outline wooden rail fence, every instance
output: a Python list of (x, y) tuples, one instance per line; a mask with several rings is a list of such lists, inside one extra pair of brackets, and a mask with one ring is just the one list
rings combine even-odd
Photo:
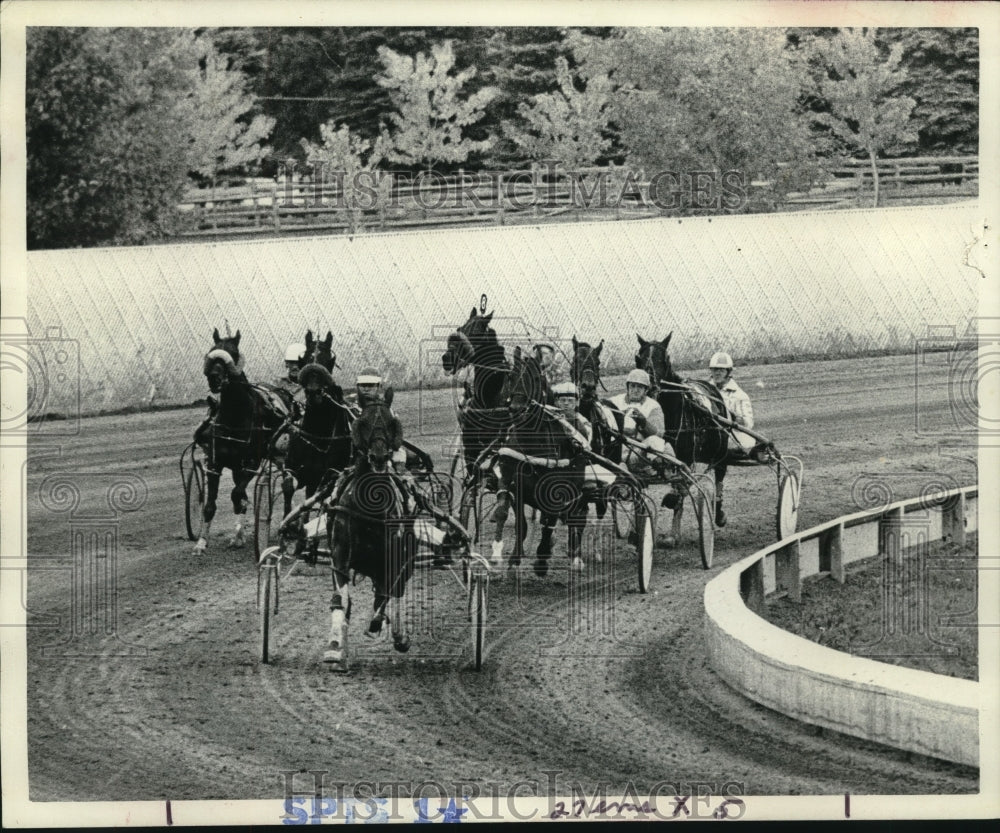
[[(706, 213), (722, 213), (739, 208), (739, 188), (706, 174), (694, 174), (704, 179), (661, 174), (651, 177), (622, 168), (587, 168), (574, 171), (535, 165), (532, 169), (504, 172), (461, 172), (452, 176), (382, 173), (380, 182), (370, 174), (355, 191), (336, 180), (287, 173), (273, 180), (250, 180), (243, 186), (191, 190), (180, 209), (190, 217), (183, 237), (304, 232), (352, 232), (468, 224), (540, 223), (558, 219), (635, 219), (685, 213), (685, 209), (704, 209)], [(978, 158), (971, 155), (878, 160), (881, 205), (911, 199), (944, 201), (978, 195)], [(790, 193), (781, 207), (785, 210), (812, 210), (871, 206), (874, 182), (869, 161), (842, 160), (828, 170), (826, 183), (805, 193)], [(750, 192), (767, 183), (754, 183), (749, 186)]]

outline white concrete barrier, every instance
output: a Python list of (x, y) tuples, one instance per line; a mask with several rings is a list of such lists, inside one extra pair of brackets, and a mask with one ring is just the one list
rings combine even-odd
[[(842, 583), (845, 564), (881, 554), (898, 563), (931, 541), (945, 539), (964, 544), (966, 533), (977, 530), (978, 486), (972, 486), (933, 496), (902, 501), (874, 510), (846, 516), (786, 538), (732, 565), (707, 584), (704, 595), (706, 635), (712, 667), (730, 685), (754, 701), (802, 721), (913, 752), (973, 766), (979, 766), (979, 683), (847, 655), (791, 634), (764, 620), (753, 611), (762, 609), (767, 595), (778, 592), (799, 600), (804, 577), (825, 573)], [(816, 557), (803, 558), (809, 544)]]
[(79, 387), (52, 385), (37, 409), (60, 412), (83, 411), (194, 401), (206, 395), (200, 366), (214, 327), (240, 329), (250, 378), (264, 381), (280, 375), (285, 347), (310, 328), (332, 332), (343, 379), (369, 363), (379, 367), (397, 385), (443, 380), (440, 359), (446, 336), (487, 293), (501, 343), (508, 347), (544, 336), (567, 344), (574, 334), (586, 341), (606, 340), (602, 360), (607, 368), (631, 366), (636, 332), (651, 340), (675, 331), (671, 351), (675, 362), (703, 364), (721, 346), (745, 360), (800, 355), (851, 356), (866, 350), (909, 349), (931, 324), (952, 326), (961, 334), (976, 314), (978, 271), (963, 264), (969, 228), (977, 222), (976, 202), (934, 207), (475, 228), (357, 236), (333, 236), (27, 253), (28, 327), (35, 340), (57, 327), (79, 355)]

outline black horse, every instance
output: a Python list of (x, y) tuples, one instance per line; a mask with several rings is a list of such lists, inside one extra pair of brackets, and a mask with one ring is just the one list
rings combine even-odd
[(464, 401), (459, 417), (467, 473), (471, 474), (476, 460), (482, 451), (503, 433), (510, 421), (504, 408), (503, 389), (510, 367), (505, 357), (504, 348), (498, 343), (496, 334), (490, 325), (494, 312), (480, 316), (474, 307), (468, 320), (448, 337), (446, 352), (442, 355), (442, 366), (447, 373), (455, 375), (467, 367), (473, 369), (472, 378), (464, 382)]
[(587, 505), (584, 493), (584, 471), (587, 459), (579, 453), (559, 411), (542, 403), (544, 388), (541, 370), (533, 355), (522, 359), (519, 347), (515, 349), (513, 366), (504, 386), (503, 397), (510, 404), (511, 424), (499, 450), (500, 479), (495, 516), (496, 526), (493, 548), (493, 561), (502, 560), (503, 533), (510, 507), (514, 508), (515, 530), (515, 547), (509, 566), (520, 564), (527, 529), (523, 506), (528, 505), (539, 510), (542, 525), (540, 541), (536, 551), (535, 573), (542, 578), (547, 574), (552, 550), (552, 537), (556, 521), (561, 518), (568, 526), (568, 555), (573, 568), (583, 567), (580, 555), (582, 534), (586, 521)]
[(285, 518), (291, 513), (294, 491), (304, 488), (306, 500), (313, 496), (325, 481), (329, 484), (351, 461), (350, 427), (352, 416), (341, 387), (333, 380), (332, 372), (336, 365), (336, 358), (332, 351), (332, 333), (328, 332), (324, 341), (315, 341), (310, 329), (305, 338), (306, 351), (298, 378), (305, 398), (301, 420), (293, 426), (289, 426), (290, 436), (282, 486)]
[[(622, 435), (624, 416), (609, 399), (601, 399), (596, 390), (601, 383), (600, 374), (600, 357), (603, 346), (603, 340), (595, 347), (586, 342), (581, 342), (573, 335), (573, 356), (570, 371), (571, 379), (579, 390), (579, 413), (590, 422), (592, 428), (591, 451), (615, 463), (621, 464), (623, 454)], [(604, 518), (607, 508), (606, 483), (588, 483), (588, 501), (594, 504), (598, 518)]]
[(586, 342), (579, 342), (574, 335), (572, 340), (574, 352), (570, 370), (571, 379), (579, 390), (579, 413), (589, 421), (593, 429), (591, 448), (594, 452), (616, 463), (620, 463), (622, 458), (622, 443), (620, 436), (622, 425), (622, 414), (616, 410), (609, 400), (600, 398), (596, 390), (600, 384), (600, 357), (603, 346), (603, 339), (595, 348)]
[(372, 635), (380, 633), (390, 602), (394, 608), (388, 616), (392, 629), (394, 647), (403, 653), (409, 648), (409, 639), (402, 629), (399, 603), (411, 574), (416, 548), (412, 518), (406, 511), (402, 485), (391, 469), (392, 452), (402, 446), (402, 426), (384, 401), (375, 400), (368, 403), (360, 416), (352, 423), (351, 434), (355, 455), (354, 476), (330, 508), (329, 533), (333, 587), (331, 606), (331, 630), (324, 660), (338, 671), (347, 671), (347, 634), (350, 616), (349, 584), (352, 571), (370, 578), (375, 586), (374, 613), (367, 630)]
[[(635, 365), (649, 374), (652, 383), (651, 396), (655, 396), (663, 411), (665, 420), (665, 438), (673, 447), (675, 456), (690, 467), (700, 462), (714, 471), (717, 521), (722, 519), (721, 508), (728, 444), (728, 432), (718, 424), (707, 411), (727, 419), (728, 413), (718, 389), (708, 381), (682, 379), (672, 368), (668, 349), (672, 333), (661, 341), (647, 341), (637, 334), (639, 350), (635, 357)], [(682, 495), (668, 493), (663, 500), (664, 507), (673, 509), (673, 541), (679, 540), (679, 531), (684, 502)]]
[(207, 491), (199, 537), (194, 548), (197, 553), (206, 551), (212, 521), (215, 515), (221, 474), (224, 469), (231, 470), (234, 484), (231, 497), (237, 521), (232, 545), (239, 546), (243, 544), (243, 523), (248, 504), (246, 487), (257, 472), (261, 462), (273, 449), (272, 440), (289, 415), (285, 401), (275, 394), (250, 383), (242, 369), (242, 359), (239, 349), (241, 334), (238, 329), (234, 336), (223, 339), (216, 328), (213, 334), (214, 345), (205, 358), (203, 368), (210, 390), (211, 416), (195, 433), (195, 439), (204, 449), (206, 457)]

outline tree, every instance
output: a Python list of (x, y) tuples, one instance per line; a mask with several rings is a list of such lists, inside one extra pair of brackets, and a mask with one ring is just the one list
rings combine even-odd
[(174, 116), (175, 92), (182, 84), (175, 62), (176, 35), (169, 30), (47, 29), (28, 29), (26, 75), (27, 201), (28, 247), (37, 248), (137, 242), (170, 231), (187, 182), (187, 140)]
[(389, 116), (396, 129), (391, 135), (393, 147), (388, 154), (391, 160), (415, 166), (424, 162), (430, 171), (433, 162), (462, 163), (470, 153), (484, 151), (492, 145), (492, 140), (474, 141), (463, 136), (464, 129), (483, 119), (484, 109), (497, 94), (494, 89), (486, 87), (463, 99), (462, 88), (477, 72), (473, 67), (452, 75), (455, 59), (451, 40), (432, 46), (430, 57), (420, 53), (412, 58), (395, 52), (387, 47), (380, 47), (379, 52), (385, 72), (377, 77), (377, 83), (388, 91), (396, 111)]
[[(254, 142), (246, 143), (251, 130), (238, 125), (245, 112), (238, 107), (214, 109), (197, 89), (199, 59), (208, 55), (191, 29), (29, 28), (27, 35), (26, 102), (28, 246), (34, 248), (140, 243), (175, 231), (179, 218), (178, 207), (190, 182), (188, 173), (206, 165), (206, 153), (228, 158), (249, 152)], [(240, 75), (231, 80), (221, 68), (212, 69), (213, 90), (238, 88)]]
[(612, 83), (611, 120), (630, 165), (643, 168), (649, 177), (659, 172), (675, 172), (679, 178), (703, 175), (738, 178), (750, 189), (744, 208), (773, 209), (788, 191), (808, 188), (817, 179), (819, 171), (807, 120), (803, 117), (800, 98), (807, 76), (798, 64), (796, 54), (786, 49), (784, 31), (765, 29), (682, 29), (633, 28), (616, 30), (606, 39), (571, 32), (570, 42), (583, 78), (609, 77)]
[(387, 156), (389, 140), (383, 135), (372, 141), (352, 133), (347, 125), (338, 126), (332, 121), (320, 126), (322, 144), (316, 145), (303, 138), (301, 142), (308, 163), (313, 167), (314, 181), (325, 186), (328, 178), (337, 186), (337, 195), (345, 209), (351, 234), (363, 230), (362, 221), (364, 208), (374, 208), (379, 200), (388, 200), (388, 188), (392, 186), (389, 177), (379, 177), (378, 167)]
[(557, 58), (570, 55), (565, 39), (566, 30), (554, 27), (498, 27), (486, 31), (477, 42), (457, 45), (458, 61), (476, 62), (479, 69), (476, 79), (498, 91), (488, 108), (486, 116), (477, 126), (479, 134), (475, 138), (494, 137), (494, 143), (482, 157), (484, 164), (495, 169), (515, 169), (523, 167), (525, 153), (513, 140), (504, 128), (504, 124), (518, 120), (520, 106), (537, 94), (551, 92), (556, 85), (555, 70)]
[(900, 43), (903, 47), (902, 65), (907, 69), (907, 77), (900, 83), (897, 93), (915, 99), (912, 121), (917, 127), (918, 141), (902, 149), (911, 153), (915, 151), (934, 154), (977, 154), (979, 145), (979, 32), (973, 28), (910, 28), (898, 30), (878, 30), (877, 37), (889, 44)]
[(254, 99), (246, 93), (246, 80), (241, 73), (230, 70), (227, 59), (218, 52), (208, 37), (202, 36), (195, 40), (193, 46), (197, 64), (189, 69), (192, 94), (178, 102), (178, 106), (192, 128), (191, 169), (213, 181), (219, 171), (239, 169), (257, 163), (270, 152), (270, 148), (261, 144), (272, 131), (276, 120), (259, 113), (248, 116), (255, 107)]
[(554, 160), (571, 170), (592, 164), (611, 148), (611, 139), (606, 135), (610, 115), (609, 102), (611, 85), (607, 75), (598, 74), (591, 77), (582, 92), (577, 89), (569, 64), (564, 56), (556, 58), (556, 79), (559, 87), (556, 91), (534, 95), (530, 103), (522, 103), (518, 111), (522, 120), (521, 125), (509, 122), (504, 123), (505, 133), (534, 160)]
[(878, 206), (879, 188), (877, 155), (892, 143), (917, 141), (917, 134), (909, 122), (916, 103), (911, 97), (892, 95), (908, 77), (902, 65), (903, 44), (897, 42), (883, 61), (877, 42), (875, 30), (846, 29), (839, 32), (829, 40), (817, 39), (813, 45), (814, 54), (820, 65), (817, 81), (820, 95), (829, 103), (830, 113), (816, 113), (813, 117), (849, 146), (866, 151), (871, 165), (874, 185), (874, 205)]

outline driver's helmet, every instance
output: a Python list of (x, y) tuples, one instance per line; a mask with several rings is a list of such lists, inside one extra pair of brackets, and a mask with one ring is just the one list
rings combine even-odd
[(647, 372), (641, 369), (637, 368), (629, 372), (625, 380), (626, 385), (631, 384), (636, 384), (644, 386), (647, 390), (651, 385), (650, 378)]
[(564, 381), (554, 385), (551, 390), (553, 397), (571, 396), (575, 397), (579, 394), (576, 385), (570, 381)]
[(285, 355), (285, 363), (292, 362), (297, 363), (305, 356), (307, 349), (305, 345), (300, 343), (291, 344), (286, 348)]
[(375, 368), (368, 367), (361, 370), (358, 374), (356, 380), (356, 387), (359, 406), (363, 407), (371, 401), (379, 398), (381, 392), (382, 378), (379, 372)]
[(719, 351), (715, 353), (711, 358), (709, 364), (709, 369), (724, 369), (733, 370), (733, 362), (731, 357), (728, 353)]

